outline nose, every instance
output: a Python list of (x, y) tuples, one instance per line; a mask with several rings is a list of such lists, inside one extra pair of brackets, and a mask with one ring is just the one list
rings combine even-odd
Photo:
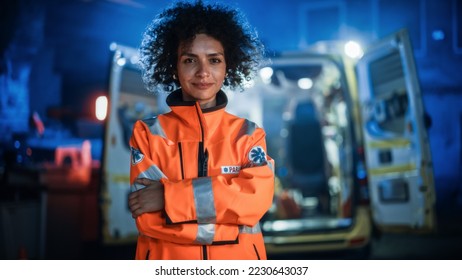
[(199, 65), (198, 70), (197, 68), (196, 76), (201, 77), (208, 77), (210, 74), (210, 69), (208, 64), (203, 62), (202, 61)]

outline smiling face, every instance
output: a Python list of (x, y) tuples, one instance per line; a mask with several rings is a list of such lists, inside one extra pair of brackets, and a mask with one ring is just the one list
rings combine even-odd
[(212, 37), (205, 34), (197, 34), (190, 44), (180, 44), (178, 50), (177, 73), (180, 85), (182, 89), (184, 101), (198, 101), (202, 109), (212, 107), (216, 105), (216, 95), (222, 87), (226, 72), (226, 65), (224, 49), (221, 43)]

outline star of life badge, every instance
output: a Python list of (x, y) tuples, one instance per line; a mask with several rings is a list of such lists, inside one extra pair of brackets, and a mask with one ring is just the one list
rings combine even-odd
[(137, 164), (143, 160), (144, 156), (140, 151), (141, 150), (136, 149), (132, 147), (130, 147), (131, 151), (131, 161), (132, 165), (136, 165)]
[(257, 166), (265, 164), (267, 160), (266, 159), (266, 154), (264, 150), (261, 146), (254, 146), (250, 151), (248, 155), (248, 157), (250, 161), (253, 165), (257, 165)]

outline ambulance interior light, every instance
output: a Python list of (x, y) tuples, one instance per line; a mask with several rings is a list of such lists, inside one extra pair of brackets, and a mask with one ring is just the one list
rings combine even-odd
[(363, 49), (359, 43), (354, 41), (348, 41), (344, 46), (344, 51), (346, 55), (354, 59), (359, 59), (363, 56), (364, 52)]

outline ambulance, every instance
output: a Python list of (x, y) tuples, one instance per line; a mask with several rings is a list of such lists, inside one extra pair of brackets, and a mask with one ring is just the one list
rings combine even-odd
[[(277, 258), (282, 254), (288, 254), (338, 250), (358, 250), (369, 254), (374, 233), (387, 231), (432, 232), (436, 229), (435, 208), (435, 194), (431, 155), (425, 120), (425, 114), (408, 31), (403, 29), (375, 43), (363, 51), (352, 42), (320, 42), (305, 51), (281, 53), (270, 58), (270, 62), (261, 68), (257, 77), (247, 85), (244, 91), (226, 91), (229, 99), (227, 110), (231, 113), (250, 119), (266, 130), (268, 153), (275, 160), (275, 192), (272, 206), (260, 221), (269, 257)], [(136, 49), (114, 44), (112, 48), (114, 53), (110, 77), (109, 108), (104, 142), (102, 201), (103, 225), (103, 242), (108, 243), (133, 242), (138, 234), (126, 202), (129, 191), (129, 168), (130, 156), (128, 142), (133, 121), (168, 111), (164, 94), (149, 95), (142, 85)]]

